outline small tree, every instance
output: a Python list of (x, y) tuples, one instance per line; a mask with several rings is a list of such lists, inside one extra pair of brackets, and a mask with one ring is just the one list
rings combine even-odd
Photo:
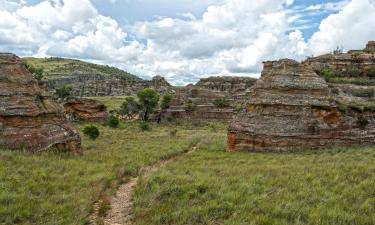
[(229, 101), (224, 97), (224, 98), (215, 99), (213, 103), (214, 103), (214, 105), (220, 108), (222, 108), (229, 107), (230, 105)]
[(162, 119), (163, 115), (168, 108), (170, 108), (171, 100), (172, 102), (172, 95), (169, 94), (165, 94), (162, 99), (160, 105), (160, 107), (161, 109), (157, 119), (157, 123), (160, 123)]
[(149, 88), (146, 88), (138, 92), (137, 96), (138, 96), (141, 107), (142, 118), (144, 121), (148, 121), (150, 113), (152, 113), (155, 108), (157, 107), (159, 100), (160, 97), (158, 93), (154, 90)]
[(56, 93), (59, 98), (63, 100), (67, 98), (71, 95), (71, 91), (74, 89), (72, 87), (68, 85), (65, 85), (61, 87), (56, 89)]
[(162, 110), (165, 110), (169, 108), (172, 100), (172, 95), (170, 94), (165, 94), (162, 99), (160, 106)]
[(94, 140), (98, 138), (100, 134), (99, 129), (94, 125), (90, 125), (86, 126), (83, 130), (83, 133), (91, 139)]
[(136, 101), (134, 97), (126, 97), (124, 102), (122, 104), (119, 113), (120, 111), (120, 115), (125, 116), (127, 116), (130, 120), (134, 118), (134, 116), (138, 114), (140, 110), (140, 104)]
[(334, 55), (341, 54), (343, 53), (343, 46), (337, 46), (335, 50), (333, 52)]

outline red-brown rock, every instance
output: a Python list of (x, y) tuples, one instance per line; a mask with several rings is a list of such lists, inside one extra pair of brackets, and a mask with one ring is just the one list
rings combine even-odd
[(106, 120), (108, 116), (107, 107), (101, 102), (96, 100), (83, 98), (70, 98), (64, 103), (65, 113), (69, 115), (73, 114), (77, 115), (79, 120), (88, 121), (98, 122)]
[(52, 146), (55, 146), (61, 149), (76, 152), (81, 151), (79, 134), (67, 120), (64, 114), (63, 108), (50, 97), (47, 92), (40, 89), (36, 81), (22, 63), (20, 58), (12, 54), (0, 53), (0, 147), (11, 149), (25, 149), (31, 151), (39, 151), (44, 150)]

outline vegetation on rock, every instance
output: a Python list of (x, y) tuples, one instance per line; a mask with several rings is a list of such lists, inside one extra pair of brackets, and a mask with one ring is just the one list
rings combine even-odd
[(141, 80), (140, 78), (134, 75), (127, 72), (114, 67), (112, 67), (105, 65), (101, 65), (95, 64), (73, 59), (57, 58), (58, 57), (46, 58), (35, 58), (29, 57), (23, 59), (25, 63), (33, 67), (38, 68), (43, 68), (46, 73), (45, 78), (50, 79), (56, 78), (62, 76), (73, 76), (78, 73), (82, 74), (93, 75), (102, 75), (110, 77), (116, 77), (127, 80)]

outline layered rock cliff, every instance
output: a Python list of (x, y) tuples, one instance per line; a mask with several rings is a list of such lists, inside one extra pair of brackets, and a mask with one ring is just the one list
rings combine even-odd
[(20, 58), (12, 54), (0, 53), (0, 147), (11, 149), (25, 149), (31, 151), (41, 151), (53, 146), (69, 151), (80, 152), (80, 135), (68, 121), (64, 114), (64, 109), (50, 97), (48, 93), (39, 88), (37, 81), (36, 81), (22, 63)]
[(228, 151), (235, 151), (243, 150), (248, 151), (290, 151), (325, 148), (337, 146), (366, 145), (375, 143), (375, 126), (374, 119), (371, 115), (353, 114), (345, 114), (339, 111), (334, 98), (332, 98), (331, 91), (324, 79), (318, 76), (310, 66), (291, 60), (284, 59), (279, 61), (265, 62), (261, 78), (251, 89), (246, 113), (238, 114), (231, 122), (228, 132)]
[(102, 122), (106, 120), (108, 116), (107, 108), (102, 102), (95, 100), (92, 99), (78, 98), (73, 97), (68, 99), (67, 100), (64, 104), (65, 113), (69, 116), (71, 120), (93, 121), (98, 122)]

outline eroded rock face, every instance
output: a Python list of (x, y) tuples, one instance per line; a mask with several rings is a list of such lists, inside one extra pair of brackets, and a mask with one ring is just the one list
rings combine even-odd
[[(230, 96), (224, 92), (221, 92), (203, 89), (192, 86), (190, 87), (180, 88), (175, 90), (171, 104), (165, 115), (167, 117), (187, 119), (198, 120), (209, 120), (228, 121), (232, 118), (234, 111), (233, 105), (234, 101), (228, 97)], [(215, 105), (215, 101), (220, 99), (224, 100), (227, 105), (223, 104), (222, 106)]]
[(79, 98), (70, 98), (64, 103), (65, 113), (75, 118), (72, 119), (77, 119), (85, 121), (101, 122), (106, 120), (108, 116), (107, 108), (102, 102), (95, 100), (91, 99)]
[[(156, 76), (151, 80), (134, 80), (112, 79), (97, 77), (99, 79), (92, 80), (88, 80), (82, 79), (75, 82), (79, 77), (73, 76), (72, 80), (62, 82), (54, 81), (49, 81), (49, 85), (52, 89), (60, 87), (67, 84), (73, 86), (72, 96), (79, 97), (102, 96), (124, 96), (135, 95), (141, 90), (145, 88), (152, 88), (160, 93), (165, 93), (171, 89), (171, 85), (161, 76)], [(90, 76), (90, 79), (96, 78), (94, 76)]]
[(359, 125), (357, 115), (352, 116), (344, 115), (338, 111), (335, 101), (331, 98), (330, 91), (326, 82), (314, 72), (310, 66), (292, 60), (284, 59), (279, 61), (265, 62), (261, 78), (251, 89), (246, 113), (236, 115), (230, 125), (228, 133), (228, 151), (290, 151), (325, 148), (336, 146), (364, 145), (375, 143), (375, 126), (373, 118), (367, 118), (369, 123), (364, 128)]
[(340, 76), (351, 76), (350, 70), (357, 69), (361, 71), (360, 75), (366, 77), (370, 69), (375, 69), (375, 42), (370, 40), (364, 50), (351, 50), (346, 53), (332, 54), (327, 54), (320, 56), (310, 58), (305, 61), (305, 63), (310, 64), (315, 71), (323, 70), (321, 69), (325, 68), (329, 68), (340, 73)]
[(76, 152), (81, 151), (79, 134), (67, 120), (64, 114), (63, 108), (58, 104), (44, 91), (40, 89), (36, 81), (21, 62), (20, 58), (12, 54), (0, 53), (0, 147), (11, 149), (24, 149), (32, 151), (39, 151), (44, 150), (54, 145), (61, 149)]

